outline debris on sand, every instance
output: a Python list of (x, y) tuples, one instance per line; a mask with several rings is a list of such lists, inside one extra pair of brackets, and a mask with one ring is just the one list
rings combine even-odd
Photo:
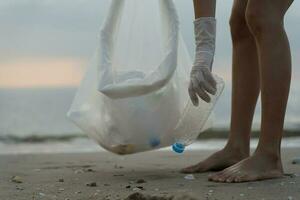
[(125, 200), (171, 200), (174, 198), (172, 197), (165, 197), (151, 196), (140, 193), (137, 192), (137, 193), (132, 194), (128, 196)]
[(19, 176), (15, 176), (11, 177), (11, 182), (18, 183), (23, 183), (23, 181), (21, 177)]
[(182, 195), (180, 196), (176, 196), (171, 199), (173, 200), (198, 200), (198, 199), (192, 196), (188, 195)]
[(97, 185), (97, 183), (95, 182), (90, 182), (92, 183), (87, 183), (86, 186), (91, 187), (96, 187)]
[(77, 174), (81, 174), (85, 172), (81, 169), (77, 169), (79, 170), (75, 170), (74, 173)]
[(39, 196), (43, 197), (47, 195), (46, 194), (41, 192), (40, 191)]
[(144, 187), (140, 186), (137, 186), (133, 188), (133, 191), (138, 191), (145, 190)]
[(90, 168), (83, 170), (86, 172), (96, 172), (94, 169)]
[(137, 192), (137, 191), (141, 191), (141, 189), (136, 187), (132, 189), (132, 191)]
[(115, 164), (114, 167), (116, 169), (123, 169), (125, 167)]
[(298, 174), (283, 174), (286, 176), (290, 178), (292, 178), (299, 177), (300, 175)]
[(135, 182), (138, 184), (146, 183), (147, 182), (143, 179), (139, 179)]
[(147, 195), (137, 192), (135, 193), (134, 193), (130, 195), (125, 199), (123, 200), (197, 200), (197, 199), (188, 195), (178, 196), (153, 196)]
[(21, 191), (25, 189), (22, 187), (17, 186), (16, 188), (17, 190), (21, 190)]
[(195, 180), (195, 176), (193, 174), (189, 174), (185, 176), (184, 179), (189, 180)]
[(112, 176), (117, 177), (121, 177), (126, 175), (123, 174), (115, 174)]

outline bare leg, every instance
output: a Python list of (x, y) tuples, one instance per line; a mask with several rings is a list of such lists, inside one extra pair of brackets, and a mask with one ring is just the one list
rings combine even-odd
[(196, 19), (202, 17), (213, 17), (215, 16), (216, 4), (216, 0), (194, 0), (194, 5), (195, 17)]
[(289, 92), (291, 73), (291, 58), (289, 44), (284, 28), (283, 22), (285, 13), (293, 1), (289, 0), (249, 0), (246, 13), (247, 22), (251, 31), (255, 38), (259, 54), (260, 68), (260, 77), (262, 97), (262, 121), (260, 141), (254, 155), (210, 177), (210, 180), (222, 182), (238, 182), (253, 181), (281, 177), (283, 174), (280, 152), (280, 147), (283, 129), (284, 119)]
[(259, 81), (259, 67), (255, 40), (248, 27), (245, 18), (245, 13), (248, 0), (235, 0), (231, 18), (231, 28), (233, 44), (233, 84), (232, 89), (233, 93), (232, 98), (232, 107), (231, 130), (228, 142), (224, 149), (214, 154), (203, 161), (195, 165), (181, 170), (185, 173), (196, 173), (214, 170), (221, 170), (234, 164), (249, 156), (249, 144), (252, 120), (260, 88)]

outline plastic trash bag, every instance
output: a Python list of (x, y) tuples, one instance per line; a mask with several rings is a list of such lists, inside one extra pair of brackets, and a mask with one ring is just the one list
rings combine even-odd
[(175, 143), (187, 146), (195, 140), (204, 126), (213, 108), (215, 103), (223, 88), (223, 81), (216, 77), (218, 83), (218, 93), (212, 99), (211, 103), (200, 102), (199, 107), (194, 107), (190, 101), (188, 93), (189, 75), (192, 63), (179, 31), (179, 21), (176, 9), (172, 0), (112, 0), (108, 14), (100, 33), (100, 42), (92, 63), (88, 68), (84, 78), (68, 113), (68, 117), (74, 122), (86, 133), (104, 148), (114, 153), (122, 155), (151, 150), (169, 146)]

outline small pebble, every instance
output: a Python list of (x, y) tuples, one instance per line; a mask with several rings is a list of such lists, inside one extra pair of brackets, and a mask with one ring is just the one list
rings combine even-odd
[(297, 177), (297, 174), (283, 174), (286, 176), (290, 178), (294, 178)]
[(66, 189), (63, 188), (59, 188), (59, 191), (64, 191)]
[(195, 180), (195, 176), (193, 174), (189, 174), (185, 176), (184, 179), (189, 180)]
[(110, 186), (110, 184), (105, 183), (104, 186)]
[(136, 187), (132, 189), (133, 191), (138, 192), (136, 191), (141, 191), (141, 189)]
[(87, 183), (86, 186), (91, 187), (96, 187), (97, 185), (97, 183), (95, 182), (90, 182), (92, 183)]
[(115, 174), (112, 176), (119, 177), (124, 176), (124, 174)]
[(293, 197), (292, 196), (288, 196), (288, 200), (293, 200)]
[(96, 171), (90, 168), (89, 168), (85, 171), (90, 172), (94, 172)]
[(132, 187), (129, 185), (126, 186), (127, 190), (128, 189)]
[(21, 177), (19, 176), (13, 176), (11, 179), (12, 182), (17, 183), (23, 183), (23, 181)]
[(24, 188), (17, 186), (16, 189), (19, 190), (24, 190)]
[(209, 193), (213, 193), (215, 191), (213, 190), (209, 190)]
[(115, 169), (123, 169), (125, 167), (121, 166), (120, 166), (116, 164), (114, 166)]
[(77, 194), (81, 194), (83, 192), (79, 191), (74, 192)]
[(245, 196), (242, 192), (240, 195), (240, 197), (244, 197)]
[(61, 178), (57, 181), (62, 182), (64, 182), (64, 180), (65, 179)]
[(43, 193), (39, 193), (40, 196), (45, 196), (45, 194)]
[(74, 172), (75, 174), (79, 174), (84, 173), (84, 171), (80, 169), (79, 170), (75, 170)]
[(138, 184), (146, 183), (147, 182), (143, 179), (139, 179), (135, 182)]

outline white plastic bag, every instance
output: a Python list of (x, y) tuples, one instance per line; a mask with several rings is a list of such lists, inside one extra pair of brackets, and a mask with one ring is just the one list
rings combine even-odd
[(201, 102), (199, 107), (192, 106), (188, 93), (189, 73), (191, 69), (192, 63), (180, 34), (178, 17), (176, 9), (172, 0), (112, 0), (110, 9), (100, 33), (100, 43), (93, 60), (86, 73), (69, 112), (67, 116), (92, 138), (96, 140), (103, 148), (120, 155), (130, 154), (165, 147), (177, 142), (187, 145), (193, 142), (203, 128), (223, 87), (222, 81), (216, 77), (218, 82), (218, 94), (212, 97), (212, 103)]

